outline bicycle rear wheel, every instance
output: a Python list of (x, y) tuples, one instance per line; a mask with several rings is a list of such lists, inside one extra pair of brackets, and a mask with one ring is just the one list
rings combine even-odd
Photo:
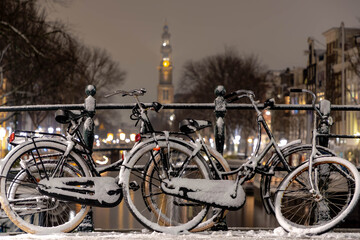
[[(158, 141), (159, 150), (154, 150), (156, 145), (154, 142), (142, 147), (136, 152), (122, 168), (120, 177), (125, 200), (134, 217), (147, 228), (155, 231), (171, 233), (177, 233), (190, 230), (196, 226), (205, 216), (209, 208), (207, 205), (194, 202), (170, 195), (163, 192), (160, 186), (163, 179), (182, 177), (194, 179), (194, 184), (196, 184), (196, 179), (206, 179), (210, 178), (209, 169), (204, 161), (197, 157), (190, 158), (192, 151), (185, 146), (173, 141)], [(184, 169), (184, 161), (188, 161), (184, 172), (180, 170)], [(168, 166), (165, 166), (167, 162)]]
[(275, 203), (275, 213), (280, 225), (287, 231), (305, 234), (321, 234), (333, 228), (349, 214), (355, 206), (358, 201), (360, 191), (359, 187), (360, 181), (359, 174), (355, 166), (348, 161), (337, 157), (322, 157), (313, 161), (312, 176), (315, 188), (319, 190), (313, 193), (309, 179), (309, 162), (301, 165), (288, 175), (281, 183), (276, 196)]
[[(35, 140), (36, 148), (32, 142), (21, 145), (12, 152), (8, 153), (9, 157), (5, 159), (5, 163), (2, 170), (2, 176), (0, 184), (0, 199), (3, 209), (11, 221), (21, 229), (26, 232), (31, 233), (42, 233), (69, 232), (76, 228), (84, 218), (89, 209), (87, 206), (60, 200), (43, 195), (37, 190), (37, 185), (40, 180), (51, 174), (55, 167), (58, 161), (65, 152), (66, 146), (62, 143), (51, 140)], [(63, 169), (63, 177), (76, 177), (91, 176), (89, 168), (80, 156), (71, 153)]]
[[(193, 232), (197, 232), (204, 231), (211, 228), (220, 221), (224, 221), (225, 216), (228, 214), (229, 210), (214, 207), (210, 207), (210, 208), (207, 214), (201, 222), (195, 228), (190, 231)], [(208, 159), (208, 156), (203, 152), (201, 152), (201, 154), (207, 163), (210, 169), (210, 171), (212, 175), (212, 179), (220, 179), (210, 162), (211, 161), (215, 164), (218, 169), (223, 172), (227, 172), (231, 171), (230, 167), (227, 161), (223, 158), (221, 154), (214, 149), (209, 146), (208, 147), (209, 152), (210, 154), (210, 158), (212, 159)], [(223, 177), (223, 180), (233, 180), (234, 178), (232, 175)]]

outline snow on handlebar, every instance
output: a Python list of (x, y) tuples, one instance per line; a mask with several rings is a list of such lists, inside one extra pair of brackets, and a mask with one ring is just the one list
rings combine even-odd
[(142, 89), (136, 89), (128, 91), (122, 90), (116, 90), (115, 92), (105, 95), (105, 98), (111, 97), (111, 96), (119, 94), (122, 94), (123, 98), (125, 96), (142, 96), (146, 93), (146, 89), (144, 88), (140, 88)]

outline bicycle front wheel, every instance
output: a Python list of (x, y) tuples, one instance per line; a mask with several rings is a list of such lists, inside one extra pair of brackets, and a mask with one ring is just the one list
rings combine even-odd
[[(276, 192), (280, 184), (285, 177), (289, 173), (283, 165), (278, 155), (276, 153), (265, 163), (269, 168), (269, 172), (273, 172), (273, 174), (263, 175), (261, 176), (260, 187), (260, 192), (261, 196), (265, 209), (268, 214), (275, 214), (274, 205), (275, 198)], [(305, 144), (303, 145), (298, 145), (288, 148), (283, 151), (283, 155), (285, 159), (285, 161), (289, 164), (291, 169), (294, 169), (302, 163), (306, 161), (310, 156), (313, 148), (311, 144)], [(334, 156), (334, 154), (330, 149), (320, 146), (316, 146), (317, 150), (323, 155)]]
[(309, 161), (301, 165), (288, 175), (284, 179), (280, 185), (275, 200), (275, 213), (280, 225), (287, 231), (305, 234), (321, 234), (333, 228), (347, 216), (355, 206), (358, 200), (360, 191), (359, 186), (360, 180), (358, 171), (354, 165), (348, 161), (337, 157), (322, 157), (313, 161), (313, 167), (311, 171), (314, 189), (312, 189), (309, 177)]
[(183, 177), (194, 179), (194, 184), (196, 184), (196, 179), (206, 179), (210, 178), (209, 170), (205, 162), (198, 157), (191, 157), (192, 151), (185, 146), (173, 141), (158, 141), (158, 145), (159, 149), (154, 150), (157, 144), (151, 143), (143, 147), (129, 158), (129, 162), (122, 167), (120, 179), (121, 181), (125, 200), (134, 217), (147, 228), (155, 231), (171, 233), (177, 233), (190, 230), (196, 226), (205, 216), (209, 208), (207, 205), (194, 202), (180, 198), (164, 193), (160, 186), (163, 179)]
[[(66, 150), (66, 144), (52, 140), (40, 140), (35, 140), (36, 148), (33, 142), (26, 143), (17, 147), (14, 151), (9, 153), (9, 157), (5, 159), (2, 171), (2, 176), (0, 184), (0, 199), (3, 209), (11, 221), (21, 229), (26, 232), (31, 233), (40, 233), (69, 232), (76, 228), (81, 222), (87, 214), (89, 207), (83, 205), (55, 199), (41, 194), (37, 189), (38, 182), (51, 174), (59, 160)], [(90, 176), (90, 171), (88, 167), (81, 157), (73, 153), (71, 153), (63, 167), (63, 177), (81, 177)]]

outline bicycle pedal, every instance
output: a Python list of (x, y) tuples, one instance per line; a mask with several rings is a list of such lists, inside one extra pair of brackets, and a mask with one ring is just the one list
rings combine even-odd
[(131, 181), (133, 182), (130, 182), (129, 187), (131, 190), (136, 191), (140, 188), (139, 184), (135, 181)]

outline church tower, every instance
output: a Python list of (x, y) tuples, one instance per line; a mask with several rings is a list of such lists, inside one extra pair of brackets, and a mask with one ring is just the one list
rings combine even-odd
[(160, 65), (158, 67), (159, 74), (158, 97), (158, 102), (164, 104), (173, 103), (174, 99), (174, 88), (172, 82), (172, 70), (173, 68), (171, 55), (172, 49), (170, 43), (170, 35), (167, 23), (165, 23), (163, 29), (161, 47), (160, 49), (161, 57)]

